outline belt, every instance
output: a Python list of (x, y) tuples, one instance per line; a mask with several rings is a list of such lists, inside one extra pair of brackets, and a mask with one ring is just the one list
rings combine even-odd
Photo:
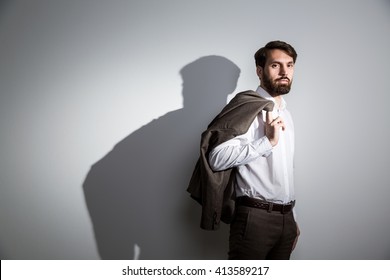
[(283, 214), (288, 213), (292, 210), (295, 204), (295, 200), (287, 204), (280, 204), (268, 202), (258, 199), (245, 196), (241, 196), (236, 199), (236, 204), (255, 208), (263, 209), (268, 211), (269, 212), (274, 211), (279, 212)]

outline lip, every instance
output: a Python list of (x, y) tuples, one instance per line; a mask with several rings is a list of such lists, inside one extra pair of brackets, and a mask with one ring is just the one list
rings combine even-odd
[(289, 79), (280, 79), (277, 81), (287, 83), (289, 82)]

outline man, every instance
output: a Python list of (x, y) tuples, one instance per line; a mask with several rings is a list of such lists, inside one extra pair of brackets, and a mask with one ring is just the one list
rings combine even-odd
[[(282, 96), (290, 91), (297, 55), (292, 45), (279, 41), (272, 41), (256, 52), (255, 59), (260, 85), (255, 92), (246, 92), (238, 94), (222, 111), (202, 135), (201, 156), (190, 183), (189, 191), (203, 206), (201, 226), (206, 229), (215, 229), (219, 219), (230, 222), (229, 259), (289, 259), (299, 234), (299, 229), (295, 221), (293, 208), (295, 203), (293, 175), (294, 129), (291, 116), (286, 107), (286, 102)], [(207, 222), (212, 215), (214, 222), (213, 226), (209, 228)], [(224, 218), (224, 212), (230, 212), (234, 219)], [(235, 200), (235, 205), (229, 204), (230, 200)], [(195, 184), (201, 189), (195, 192)], [(229, 185), (233, 186), (233, 190), (229, 190)], [(258, 107), (257, 111), (251, 108)], [(237, 122), (248, 123), (243, 125)]]

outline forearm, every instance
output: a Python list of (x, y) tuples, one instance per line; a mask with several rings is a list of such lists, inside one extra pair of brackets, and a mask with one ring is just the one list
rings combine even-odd
[(268, 138), (265, 136), (257, 140), (247, 143), (242, 143), (242, 141), (235, 139), (233, 139), (219, 145), (212, 150), (209, 155), (209, 163), (211, 168), (215, 171), (219, 171), (224, 170), (235, 167), (240, 165), (244, 165), (257, 158), (263, 156), (268, 156), (272, 150), (272, 146)]

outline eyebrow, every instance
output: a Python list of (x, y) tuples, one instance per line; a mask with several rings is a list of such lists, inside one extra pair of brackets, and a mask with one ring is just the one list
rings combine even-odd
[[(276, 60), (272, 61), (271, 60), (270, 64), (276, 63), (279, 64), (283, 64), (283, 62)], [(293, 60), (289, 61), (288, 60), (287, 64), (295, 64)]]

